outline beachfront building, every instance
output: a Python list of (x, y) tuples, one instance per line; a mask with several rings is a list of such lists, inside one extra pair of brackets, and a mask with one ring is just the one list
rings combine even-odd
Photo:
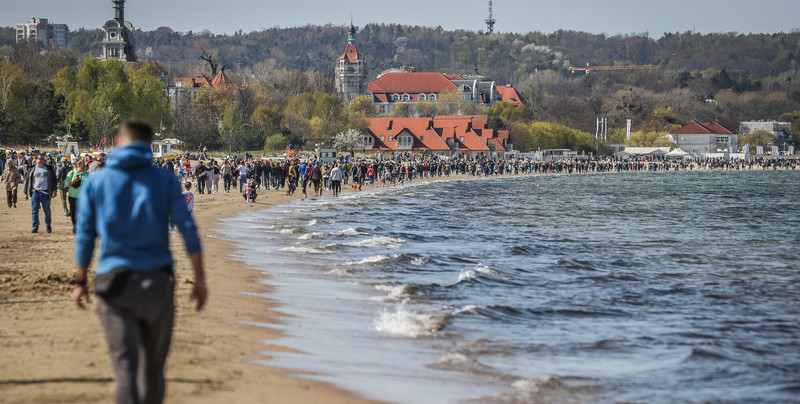
[(687, 152), (700, 156), (713, 153), (734, 153), (738, 152), (738, 135), (724, 127), (716, 120), (704, 123), (697, 120), (692, 120), (691, 122), (669, 134), (668, 137), (672, 142), (676, 143), (677, 147)]
[(46, 46), (57, 46), (61, 49), (66, 49), (69, 41), (69, 27), (65, 24), (54, 24), (43, 18), (32, 18), (27, 22), (16, 25), (16, 42), (40, 43)]
[(483, 157), (502, 157), (513, 148), (509, 141), (509, 131), (488, 128), (488, 115), (476, 115), (474, 116), (437, 116), (430, 118), (370, 118), (368, 133), (364, 138), (363, 149), (386, 152), (401, 153), (432, 154), (454, 156)]
[(356, 29), (352, 23), (351, 23), (348, 33), (348, 44), (343, 54), (338, 58), (335, 73), (335, 87), (340, 96), (346, 101), (351, 100), (365, 93), (367, 89), (367, 72), (366, 59), (359, 52), (355, 43)]
[(372, 95), (374, 104), (380, 107), (381, 111), (385, 113), (391, 113), (395, 105), (405, 103), (414, 103), (420, 101), (436, 101), (442, 92), (454, 92), (458, 94), (466, 101), (488, 106), (500, 101), (506, 101), (520, 106), (524, 101), (518, 92), (510, 85), (498, 86), (496, 82), (479, 74), (469, 75), (447, 74), (435, 72), (418, 72), (412, 67), (403, 67), (398, 69), (392, 69), (384, 71), (374, 80), (367, 85), (367, 92)]
[(124, 19), (124, 6), (125, 0), (112, 0), (114, 12), (114, 18), (106, 22), (103, 27), (105, 32), (102, 42), (102, 60), (119, 60), (125, 62), (136, 62), (137, 58), (135, 52), (135, 47), (133, 43), (133, 34), (134, 28), (132, 24)]
[(791, 134), (792, 126), (791, 122), (765, 121), (749, 121), (745, 122), (740, 122), (739, 135), (743, 137), (753, 132), (760, 130), (764, 130), (775, 135), (777, 142), (776, 146), (778, 146), (781, 152), (788, 151), (788, 147), (792, 145), (793, 139)]

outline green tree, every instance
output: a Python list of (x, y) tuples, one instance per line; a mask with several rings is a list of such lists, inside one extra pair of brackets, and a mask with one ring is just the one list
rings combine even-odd
[(284, 135), (280, 134), (275, 134), (266, 138), (264, 148), (269, 151), (285, 151), (289, 145), (289, 141)]
[(773, 146), (777, 145), (777, 139), (775, 135), (771, 132), (764, 130), (758, 130), (745, 135), (739, 142), (740, 146), (749, 145), (752, 154), (758, 146), (762, 146), (765, 150)]

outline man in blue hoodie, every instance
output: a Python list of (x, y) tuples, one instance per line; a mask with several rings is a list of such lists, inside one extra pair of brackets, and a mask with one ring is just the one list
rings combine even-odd
[(96, 239), (100, 238), (100, 255), (95, 278), (95, 291), (98, 295), (98, 313), (105, 332), (115, 376), (115, 402), (120, 403), (159, 403), (163, 401), (165, 386), (163, 371), (171, 340), (174, 317), (174, 290), (173, 261), (169, 248), (169, 223), (174, 223), (181, 232), (194, 272), (194, 283), (191, 296), (197, 303), (197, 311), (203, 307), (207, 296), (202, 261), (201, 247), (196, 226), (187, 207), (177, 178), (168, 171), (153, 167), (150, 145), (153, 135), (152, 127), (144, 121), (130, 120), (122, 123), (118, 137), (120, 146), (110, 154), (106, 168), (89, 177), (83, 185), (79, 199), (76, 246), (77, 272), (73, 298), (79, 308), (84, 308), (84, 299), (88, 303), (87, 275)]

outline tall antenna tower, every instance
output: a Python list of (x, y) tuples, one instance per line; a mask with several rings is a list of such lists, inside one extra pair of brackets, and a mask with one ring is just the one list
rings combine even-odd
[(492, 0), (489, 0), (489, 13), (488, 18), (484, 21), (487, 25), (487, 34), (490, 35), (494, 32), (494, 25), (496, 21), (493, 17), (493, 4)]

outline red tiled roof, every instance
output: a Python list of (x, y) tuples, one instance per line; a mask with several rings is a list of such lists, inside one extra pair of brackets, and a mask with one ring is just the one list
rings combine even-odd
[[(396, 72), (384, 74), (368, 84), (368, 91), (374, 95), (381, 94), (402, 94), (406, 93), (416, 95), (422, 93), (433, 93), (437, 94), (444, 91), (449, 90), (453, 91), (457, 90), (457, 86), (441, 73), (419, 72)], [(415, 96), (412, 100), (416, 100)]]
[(513, 86), (508, 86), (498, 85), (496, 88), (500, 96), (500, 100), (516, 105), (523, 105), (524, 103), (523, 99)]
[(721, 125), (716, 121), (708, 123), (704, 123), (693, 120), (693, 121), (674, 131), (673, 134), (732, 134), (734, 133)]
[(349, 63), (354, 64), (360, 59), (364, 59), (364, 57), (359, 53), (355, 44), (348, 44), (345, 51), (338, 59), (341, 60), (347, 59)]
[(375, 150), (397, 151), (396, 136), (404, 132), (409, 134), (415, 139), (411, 150), (418, 151), (449, 151), (448, 139), (452, 139), (452, 144), (457, 145), (458, 151), (506, 151), (504, 144), (509, 139), (509, 130), (496, 130), (488, 128), (488, 116), (484, 115), (474, 116), (438, 116), (431, 118), (371, 118), (369, 131), (375, 138)]
[(227, 89), (238, 89), (238, 86), (232, 81), (228, 77), (222, 70), (213, 78), (210, 85), (216, 89), (222, 88)]

